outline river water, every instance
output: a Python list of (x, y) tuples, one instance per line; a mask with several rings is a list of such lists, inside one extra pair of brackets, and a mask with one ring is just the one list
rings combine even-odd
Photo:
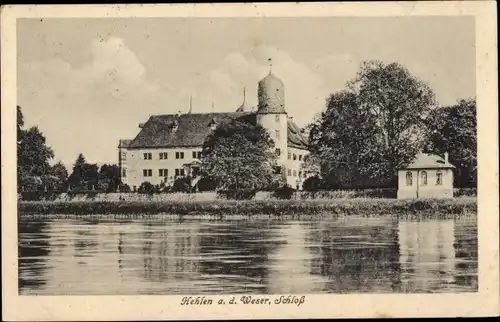
[(132, 220), (38, 219), (19, 219), (19, 294), (24, 295), (112, 295), (227, 294), (243, 293), (266, 294), (431, 292), (456, 292), (477, 291), (477, 217), (440, 220), (403, 220), (388, 216), (380, 218), (343, 217), (310, 221), (282, 220), (236, 220), (232, 221), (145, 219)]

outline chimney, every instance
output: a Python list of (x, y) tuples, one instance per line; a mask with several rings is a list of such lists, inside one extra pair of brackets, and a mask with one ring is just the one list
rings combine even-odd
[(445, 152), (444, 155), (444, 159), (446, 164), (449, 163), (448, 159), (449, 155), (448, 152)]

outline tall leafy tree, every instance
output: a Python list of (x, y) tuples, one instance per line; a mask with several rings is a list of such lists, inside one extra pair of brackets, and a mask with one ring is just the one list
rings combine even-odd
[(114, 164), (105, 164), (100, 167), (99, 172), (99, 188), (108, 192), (116, 191), (121, 181), (120, 173), (120, 169), (118, 165)]
[(330, 95), (327, 101), (327, 108), (310, 128), (310, 137), (311, 151), (310, 158), (307, 163), (317, 164), (319, 172), (323, 178), (323, 188), (352, 188), (368, 185), (368, 181), (373, 177), (379, 162), (377, 155), (376, 125), (371, 117), (368, 117), (367, 112), (359, 108), (358, 96), (353, 92), (347, 91), (341, 91)]
[(456, 186), (465, 187), (474, 187), (477, 183), (477, 132), (476, 103), (475, 99), (468, 99), (466, 100), (459, 100), (456, 105), (439, 108), (432, 111), (426, 122), (427, 126), (427, 138), (426, 151), (430, 153), (434, 153), (442, 155), (447, 151), (449, 154), (449, 161), (458, 168), (454, 177)]
[(220, 123), (212, 134), (208, 136), (204, 143), (202, 154), (202, 170), (204, 175), (216, 181), (221, 188), (242, 189), (261, 189), (267, 187), (272, 181), (274, 176), (273, 167), (276, 162), (275, 155), (272, 150), (274, 144), (267, 132), (263, 127), (245, 122), (236, 120)]
[[(58, 164), (51, 166), (50, 163), (54, 156), (54, 152), (46, 143), (46, 138), (36, 126), (24, 131), (24, 118), (21, 107), (17, 105), (17, 165), (18, 187), (18, 192), (25, 194), (24, 197), (33, 198), (39, 198), (47, 192), (53, 193), (61, 190), (67, 173), (63, 173)], [(30, 196), (25, 195), (30, 193)]]
[(98, 182), (98, 167), (96, 164), (92, 164), (88, 163), (82, 153), (80, 153), (77, 158), (73, 167), (73, 171), (69, 178), (70, 188), (75, 188), (77, 187), (89, 189), (96, 189)]
[(435, 105), (434, 93), (429, 87), (398, 63), (385, 64), (379, 61), (363, 62), (355, 78), (347, 83), (347, 90), (332, 94), (327, 101), (327, 110), (311, 125), (310, 138), (312, 147), (311, 161), (320, 165), (320, 171), (328, 185), (336, 187), (386, 186), (394, 184), (397, 169), (408, 164), (423, 147), (425, 139), (425, 119)]

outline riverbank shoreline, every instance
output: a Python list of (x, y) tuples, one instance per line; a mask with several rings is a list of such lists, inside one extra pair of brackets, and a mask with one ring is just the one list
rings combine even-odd
[(162, 214), (178, 217), (207, 217), (226, 218), (234, 216), (254, 217), (258, 216), (275, 218), (285, 216), (299, 217), (303, 216), (320, 217), (327, 215), (347, 215), (374, 216), (390, 214), (400, 216), (416, 215), (440, 218), (444, 216), (469, 215), (477, 214), (477, 197), (463, 197), (451, 199), (421, 199), (409, 200), (387, 199), (343, 199), (321, 200), (246, 200), (238, 201), (228, 200), (206, 201), (153, 201), (149, 202), (127, 201), (19, 201), (18, 206), (18, 213), (20, 217), (43, 215), (64, 216), (111, 216), (109, 217), (124, 215), (143, 217)]

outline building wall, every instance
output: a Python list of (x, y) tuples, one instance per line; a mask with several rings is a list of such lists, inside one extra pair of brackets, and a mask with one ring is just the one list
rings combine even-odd
[(257, 114), (257, 123), (259, 124), (268, 131), (268, 133), (273, 140), (275, 144), (275, 149), (280, 149), (280, 154), (278, 158), (278, 163), (282, 166), (286, 166), (287, 160), (287, 129), (288, 131), (287, 114)]
[[(417, 170), (414, 169), (410, 170), (398, 170), (398, 199), (425, 198), (453, 198), (453, 171), (450, 169), (421, 169)], [(406, 175), (408, 171), (412, 173), (412, 185), (407, 185)], [(442, 176), (442, 184), (437, 186), (437, 172), (441, 170)], [(424, 170), (427, 174), (427, 184), (424, 184), (422, 176)]]
[(294, 148), (289, 148), (286, 156), (285, 154), (286, 160), (286, 166), (287, 184), (296, 189), (298, 184), (300, 190), (302, 189), (302, 185), (305, 179), (306, 179), (306, 175), (302, 167), (304, 163), (304, 157), (308, 155), (310, 151)]
[[(192, 152), (201, 152), (202, 147), (194, 147), (190, 148), (163, 148), (137, 149), (121, 150), (126, 153), (124, 160), (122, 157), (122, 182), (130, 186), (131, 189), (138, 188), (143, 182), (147, 181), (153, 184), (159, 184), (165, 181), (165, 177), (159, 175), (159, 169), (168, 169), (168, 173), (167, 182), (173, 182), (175, 175), (175, 169), (184, 169), (183, 165), (199, 159), (193, 158)], [(152, 169), (152, 176), (145, 177), (143, 174), (144, 169)], [(184, 152), (184, 159), (176, 159), (176, 152)], [(151, 160), (144, 160), (144, 153), (151, 153)], [(167, 159), (160, 159), (160, 153), (164, 153), (167, 152)], [(125, 171), (127, 175), (123, 176), (123, 171)]]

